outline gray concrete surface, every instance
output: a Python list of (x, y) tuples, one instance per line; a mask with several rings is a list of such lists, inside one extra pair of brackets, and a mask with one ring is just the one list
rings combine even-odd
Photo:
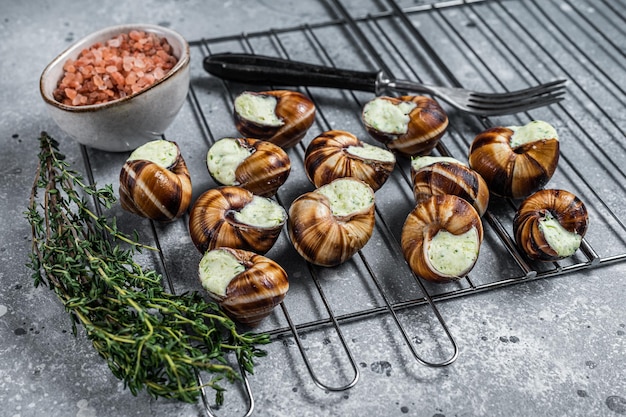
[[(605, 265), (435, 303), (459, 347), (459, 359), (445, 368), (430, 368), (416, 362), (388, 313), (342, 323), (342, 330), (361, 374), (357, 385), (336, 393), (316, 387), (291, 335), (274, 340), (250, 380), (257, 416), (609, 416), (626, 415), (626, 262)], [(0, 13), (0, 89), (0, 205), (3, 238), (0, 242), (0, 416), (206, 416), (203, 406), (131, 395), (109, 371), (82, 333), (73, 338), (67, 315), (51, 291), (33, 287), (27, 264), (30, 250), (30, 229), (23, 217), (35, 167), (39, 131), (46, 130), (60, 141), (62, 150), (79, 171), (84, 169), (80, 148), (62, 133), (44, 111), (37, 82), (44, 65), (73, 41), (98, 28), (119, 23), (144, 22), (165, 25), (194, 40), (333, 21), (341, 15), (325, 2), (160, 0), (83, 2), (59, 1), (7, 2)], [(624, 34), (617, 29), (626, 13), (624, 2), (571, 1), (542, 2), (540, 9), (531, 1), (507, 1), (414, 15), (415, 24), (437, 48), (446, 48), (442, 58), (466, 86), (501, 89), (495, 78), (514, 88), (520, 83), (535, 83), (525, 66), (497, 59), (489, 43), (505, 44), (525, 57), (541, 81), (560, 76), (573, 78), (564, 105), (501, 119), (504, 124), (539, 118), (553, 122), (562, 133), (562, 150), (567, 157), (551, 184), (573, 188), (592, 203), (592, 224), (588, 237), (603, 259), (626, 252), (622, 228), (597, 200), (596, 190), (616, 217), (624, 223), (624, 96), (610, 92), (613, 85), (625, 85)], [(390, 223), (390, 232), (380, 226), (362, 253), (394, 302), (421, 296), (387, 238), (398, 235), (401, 220), (411, 207), (410, 194), (399, 173), (376, 195), (380, 211)], [(342, 267), (318, 272), (336, 315), (384, 305), (359, 257)], [(295, 256), (284, 234), (269, 255), (280, 261), (290, 273), (292, 288), (285, 303), (297, 324), (325, 316), (302, 261)], [(165, 136), (181, 144), (193, 177), (195, 195), (214, 185), (202, 165), (208, 139), (199, 124), (196, 105), (190, 100)], [(219, 81), (204, 76), (199, 65), (205, 50), (193, 48), (192, 84), (215, 137), (235, 134), (229, 115), (228, 96), (242, 86), (226, 92)], [(336, 335), (325, 329), (300, 334), (318, 376), (333, 386), (345, 382), (352, 374)], [(437, 362), (452, 350), (429, 306), (417, 306), (398, 313), (418, 354)], [(174, 271), (177, 290), (197, 287), (193, 273), (198, 257), (182, 223), (158, 228), (169, 269)], [(331, 126), (361, 132), (354, 99), (343, 92), (311, 91), (327, 119), (319, 120), (306, 139)], [(490, 232), (471, 280), (477, 285), (522, 274)], [(333, 60), (339, 64), (371, 69), (372, 63), (349, 36), (336, 37), (333, 26), (317, 32)], [(417, 75), (440, 82), (443, 77), (420, 56), (399, 23), (382, 20), (411, 64), (426, 67)], [(479, 120), (450, 111), (453, 126), (446, 141), (452, 152), (462, 155), (470, 137), (483, 127)], [(97, 183), (115, 183), (125, 155), (88, 151)], [(229, 386), (224, 407), (213, 411), (218, 416), (243, 416), (248, 408), (240, 386)], [(298, 31), (280, 37), (291, 54), (312, 59), (311, 40)], [(287, 203), (310, 186), (296, 164), (281, 198)], [(346, 1), (346, 9), (356, 18), (385, 7), (377, 2)], [(468, 45), (443, 35), (449, 21), (486, 61), (480, 62), (466, 55)], [(111, 212), (124, 227), (147, 230), (146, 223), (114, 207)], [(486, 22), (497, 29), (509, 12), (524, 24), (507, 22), (496, 43), (494, 34), (484, 30)], [(508, 228), (511, 215), (504, 202), (494, 201), (492, 209)], [(276, 45), (266, 36), (251, 40), (256, 51), (276, 51)], [(242, 42), (211, 41), (212, 51), (242, 49)], [(467, 284), (428, 288), (433, 294), (467, 288)], [(261, 329), (285, 325), (279, 310)], [(402, 75), (403, 62), (389, 58), (388, 64)], [(581, 185), (574, 167), (583, 168), (588, 183)], [(475, 69), (490, 65), (497, 78)], [(290, 150), (293, 161), (301, 161), (301, 150)], [(362, 26), (368, 34), (379, 30), (368, 23)], [(523, 25), (538, 39), (525, 39)], [(548, 18), (574, 23), (554, 26)], [(370, 36), (375, 44), (386, 42), (381, 36)], [(542, 10), (545, 16), (535, 17), (534, 10)], [(607, 158), (623, 168), (614, 169)]]

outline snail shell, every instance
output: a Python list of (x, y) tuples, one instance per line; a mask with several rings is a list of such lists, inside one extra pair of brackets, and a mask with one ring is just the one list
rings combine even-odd
[(273, 143), (283, 148), (290, 148), (297, 144), (305, 135), (314, 122), (316, 109), (314, 103), (306, 96), (300, 92), (288, 90), (274, 90), (262, 92), (244, 92), (237, 96), (234, 103), (234, 117), (237, 130), (244, 136), (265, 140)]
[(354, 135), (348, 132), (336, 130), (332, 130), (323, 133), (312, 140), (306, 150), (304, 164), (307, 176), (312, 183), (317, 187), (327, 184), (338, 178), (349, 177), (357, 178), (365, 182), (376, 192), (387, 180), (395, 165), (395, 156), (389, 151), (363, 143)]
[[(462, 198), (471, 203), (481, 217), (487, 209), (489, 201), (489, 190), (485, 181), (477, 172), (457, 161), (450, 158), (424, 157), (419, 157), (412, 160), (411, 173), (414, 195), (417, 203), (434, 195), (452, 194)], [(421, 164), (419, 160), (424, 158), (432, 158), (433, 162), (426, 165)]]
[(447, 129), (448, 123), (447, 115), (441, 106), (434, 100), (428, 97), (420, 96), (402, 96), (397, 98), (381, 96), (370, 101), (363, 107), (362, 118), (367, 131), (373, 138), (387, 145), (391, 149), (408, 156), (429, 154), (434, 148)]
[(249, 191), (237, 186), (223, 186), (204, 192), (195, 202), (190, 212), (189, 225), (190, 236), (197, 249), (202, 253), (218, 247), (227, 247), (247, 250), (262, 254), (270, 250), (278, 238), (287, 216), (285, 210), (273, 200), (255, 195)]
[(211, 297), (216, 300), (226, 313), (239, 322), (251, 327), (257, 326), (284, 298), (289, 288), (288, 276), (284, 269), (277, 263), (270, 258), (248, 251), (229, 248), (218, 248), (206, 252), (201, 259), (199, 266), (199, 275), (202, 285)]
[[(288, 232), (293, 245), (297, 252), (306, 260), (316, 265), (329, 267), (338, 265), (346, 261), (365, 245), (372, 236), (375, 221), (374, 212), (374, 191), (365, 183), (355, 178), (341, 178), (297, 198), (290, 207), (289, 211)], [(351, 205), (352, 200), (357, 203)]]
[(248, 190), (257, 195), (268, 197), (275, 195), (279, 187), (283, 185), (289, 175), (291, 167), (290, 160), (286, 152), (280, 147), (270, 142), (249, 138), (223, 138), (216, 142), (209, 150), (207, 154), (207, 165), (209, 172), (214, 180), (223, 185), (236, 185)]
[(588, 212), (583, 202), (573, 194), (565, 190), (551, 189), (545, 189), (534, 193), (522, 202), (515, 215), (513, 226), (516, 243), (531, 259), (543, 261), (556, 261), (572, 255), (578, 248), (586, 232), (588, 225)]
[[(470, 148), (469, 165), (480, 174), (487, 183), (491, 192), (499, 196), (517, 198), (524, 198), (543, 187), (550, 180), (556, 169), (559, 158), (559, 142), (555, 130), (545, 122), (535, 121), (521, 127), (496, 127), (488, 129), (476, 136)], [(528, 141), (517, 144), (515, 139), (519, 134), (527, 137)]]
[(185, 213), (191, 204), (192, 188), (189, 171), (176, 143), (164, 140), (158, 140), (147, 143), (136, 149), (122, 167), (119, 178), (119, 191), (121, 207), (130, 212), (157, 221), (171, 221), (180, 217)]
[(466, 275), (474, 266), (478, 258), (479, 250), (483, 237), (483, 230), (480, 218), (473, 206), (463, 199), (453, 195), (434, 195), (416, 205), (414, 209), (407, 217), (401, 233), (401, 245), (404, 256), (412, 270), (424, 279), (436, 282), (447, 282), (457, 280)]

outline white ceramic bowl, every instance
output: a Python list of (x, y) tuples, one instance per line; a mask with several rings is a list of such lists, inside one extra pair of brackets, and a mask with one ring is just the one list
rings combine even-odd
[[(149, 141), (159, 138), (174, 119), (184, 103), (189, 87), (189, 45), (181, 35), (169, 29), (154, 25), (142, 24), (128, 24), (106, 28), (91, 34), (74, 44), (54, 59), (44, 70), (40, 79), (40, 91), (50, 115), (59, 127), (79, 143), (101, 150), (119, 152), (132, 150)], [(179, 59), (176, 65), (159, 81), (135, 94), (102, 104), (75, 106), (64, 105), (54, 99), (53, 93), (64, 73), (63, 66), (68, 58), (76, 59), (82, 50), (91, 46), (97, 42), (104, 42), (121, 33), (127, 33), (134, 29), (156, 34), (166, 39), (172, 47), (173, 54)]]

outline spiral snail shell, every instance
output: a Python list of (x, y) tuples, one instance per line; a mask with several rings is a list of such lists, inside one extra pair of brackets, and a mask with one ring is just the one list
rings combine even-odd
[(491, 192), (499, 196), (516, 198), (524, 198), (543, 187), (552, 177), (556, 169), (559, 158), (559, 143), (556, 131), (551, 125), (542, 121), (533, 121), (524, 126), (496, 127), (488, 129), (476, 136), (470, 148), (469, 161), (470, 167), (477, 171), (487, 183)]
[(224, 138), (217, 141), (212, 145), (207, 154), (207, 167), (212, 178), (222, 185), (236, 185), (248, 190), (257, 195), (268, 197), (275, 195), (279, 187), (283, 185), (289, 175), (291, 167), (290, 160), (286, 152), (280, 147), (270, 142), (249, 138)]
[(277, 263), (270, 258), (248, 251), (223, 247), (207, 251), (203, 256), (199, 264), (199, 277), (202, 285), (212, 299), (217, 301), (227, 314), (239, 322), (250, 327), (254, 327), (260, 324), (284, 298), (289, 288), (288, 276), (284, 269)]
[(364, 143), (351, 133), (338, 130), (332, 130), (323, 133), (312, 140), (306, 150), (304, 164), (307, 177), (317, 187), (327, 184), (338, 178), (351, 177), (359, 179), (365, 182), (376, 192), (387, 180), (394, 168), (396, 160), (394, 154), (381, 148)]
[(431, 152), (445, 132), (448, 125), (448, 117), (442, 107), (433, 99), (423, 96), (411, 96), (391, 97), (381, 96), (369, 101), (364, 107), (362, 113), (362, 119), (366, 129), (373, 138), (387, 145), (389, 149), (408, 156), (425, 155)]
[(300, 92), (288, 90), (274, 90), (262, 92), (255, 92), (245, 91), (237, 96), (234, 103), (234, 117), (237, 130), (244, 136), (265, 140), (273, 143), (283, 148), (290, 148), (297, 144), (305, 135), (314, 122), (316, 109), (314, 103), (306, 96)]
[(489, 201), (489, 190), (485, 181), (478, 173), (454, 158), (424, 156), (411, 159), (411, 175), (415, 200), (419, 202), (433, 195), (451, 194), (462, 198), (471, 203), (481, 217), (487, 209)]
[(418, 203), (412, 212), (406, 218), (401, 234), (401, 245), (404, 257), (413, 271), (424, 279), (436, 282), (447, 282), (457, 280), (466, 275), (474, 266), (478, 258), (480, 248), (483, 238), (483, 230), (480, 218), (473, 206), (463, 199), (453, 195), (434, 195), (429, 198)]
[(374, 191), (365, 183), (355, 178), (340, 178), (311, 192), (306, 193), (294, 200), (289, 210), (288, 232), (292, 243), (297, 252), (306, 260), (316, 265), (328, 267), (339, 265), (349, 259), (368, 242), (372, 235), (375, 221), (374, 212)]
[(588, 227), (588, 213), (585, 205), (580, 199), (569, 191), (554, 189), (545, 189), (536, 192), (524, 200), (516, 212), (513, 224), (514, 234), (517, 245), (533, 260), (546, 261), (556, 261), (571, 256), (579, 247)]
[(227, 247), (252, 251), (263, 255), (272, 248), (278, 237), (287, 218), (285, 210), (276, 202), (268, 198), (257, 196), (249, 191), (237, 186), (223, 186), (204, 192), (195, 202), (190, 212), (189, 225), (189, 230), (192, 241), (201, 253), (219, 247)]
[(119, 180), (119, 191), (121, 207), (130, 212), (153, 220), (167, 222), (181, 217), (191, 205), (192, 189), (190, 175), (177, 143), (165, 140), (156, 140), (146, 143), (133, 151), (121, 169)]

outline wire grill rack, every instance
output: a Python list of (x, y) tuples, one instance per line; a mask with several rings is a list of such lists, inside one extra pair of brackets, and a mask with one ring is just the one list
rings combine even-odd
[[(338, 268), (319, 268), (305, 263), (291, 248), (284, 233), (268, 256), (278, 261), (292, 277), (288, 297), (258, 331), (271, 333), (273, 340), (293, 338), (314, 383), (325, 391), (344, 391), (356, 385), (360, 377), (357, 362), (341, 327), (350, 321), (389, 318), (417, 362), (434, 368), (451, 364), (458, 356), (458, 346), (437, 306), (437, 302), (626, 260), (625, 190), (626, 142), (624, 119), (626, 75), (625, 28), (626, 5), (620, 1), (567, 0), (560, 2), (478, 0), (441, 2), (406, 7), (392, 0), (377, 2), (374, 9), (357, 16), (340, 0), (327, 0), (322, 2), (333, 18), (321, 23), (192, 41), (192, 82), (189, 99), (192, 138), (181, 146), (193, 176), (195, 196), (213, 185), (202, 162), (208, 148), (218, 138), (235, 135), (231, 112), (234, 96), (251, 86), (223, 82), (202, 72), (202, 57), (219, 52), (244, 52), (269, 55), (345, 68), (369, 70), (380, 69), (393, 77), (486, 91), (514, 90), (559, 78), (569, 79), (567, 100), (550, 107), (499, 118), (478, 118), (447, 109), (451, 124), (435, 153), (465, 159), (474, 135), (493, 125), (521, 125), (537, 118), (551, 122), (560, 134), (562, 152), (558, 170), (548, 187), (568, 189), (586, 202), (592, 223), (580, 249), (572, 258), (552, 263), (533, 263), (518, 251), (511, 236), (513, 216), (519, 201), (493, 198), (484, 219), (485, 237), (478, 263), (470, 275), (459, 282), (442, 285), (426, 283), (412, 273), (404, 261), (398, 244), (401, 227), (413, 204), (408, 160), (401, 160), (389, 181), (376, 195), (376, 228), (372, 241), (351, 260)], [(312, 188), (303, 172), (302, 163), (307, 142), (326, 129), (348, 130), (372, 143), (360, 123), (360, 110), (371, 95), (351, 91), (310, 88), (302, 89), (317, 104), (317, 122), (300, 145), (288, 151), (293, 164), (291, 176), (276, 198), (286, 208), (294, 198)], [(147, 233), (162, 251), (155, 263), (161, 266), (171, 291), (184, 291), (196, 285), (179, 277), (195, 273), (179, 259), (179, 253), (196, 251), (188, 240), (181, 245), (179, 236), (187, 234), (187, 218), (167, 228), (151, 222)], [(317, 333), (339, 340), (345, 358), (337, 359), (338, 375), (321, 375), (307, 351), (304, 334)], [(424, 307), (441, 329), (423, 337), (435, 339), (418, 345), (405, 328), (404, 313)], [(255, 402), (247, 378), (243, 378), (250, 416)], [(208, 416), (214, 414), (203, 392), (203, 402)]]

